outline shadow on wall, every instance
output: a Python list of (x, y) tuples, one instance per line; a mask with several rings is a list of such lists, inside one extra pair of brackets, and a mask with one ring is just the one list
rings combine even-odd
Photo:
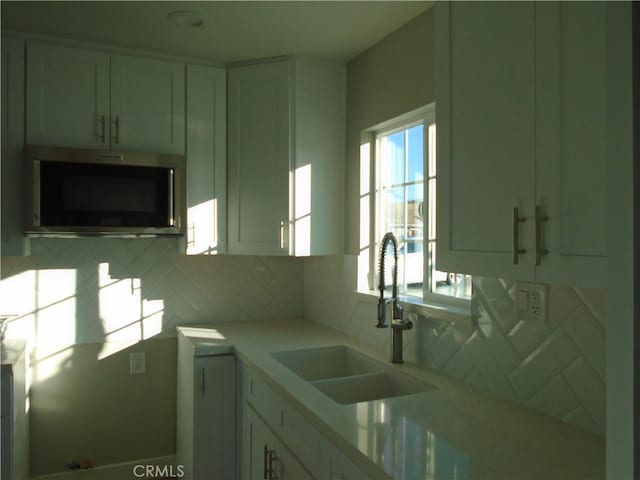
[[(215, 321), (259, 320), (271, 318), (294, 318), (302, 315), (302, 266), (298, 260), (286, 258), (239, 257), (188, 257), (178, 254), (177, 239), (87, 239), (33, 239), (31, 258), (2, 258), (2, 279), (0, 286), (3, 313), (19, 314), (7, 328), (7, 337), (27, 339), (32, 349), (30, 374), (28, 380), (31, 430), (30, 463), (32, 476), (64, 471), (68, 461), (90, 458), (96, 466), (175, 454), (175, 416), (176, 358), (175, 326), (184, 323)], [(129, 356), (130, 352), (145, 352), (146, 373), (130, 376)]]
[[(602, 435), (605, 431), (606, 374), (605, 369), (607, 291), (552, 285), (548, 288), (548, 321), (519, 319), (515, 312), (515, 283), (504, 279), (475, 276), (473, 280), (472, 314), (477, 321), (477, 328), (465, 323), (456, 323), (418, 316), (415, 329), (405, 337), (405, 360), (437, 371), (489, 392), (525, 405), (584, 429)], [(389, 334), (375, 329), (376, 309), (375, 301), (362, 300), (353, 293), (359, 273), (356, 256), (312, 257), (305, 261), (305, 316), (353, 336), (378, 348), (389, 349)]]
[(606, 347), (606, 323), (604, 315), (604, 292), (557, 286), (549, 287), (548, 320), (519, 319), (515, 313), (515, 281), (474, 276), (472, 308), (478, 327), (451, 324), (434, 319), (422, 319), (417, 351), (419, 363), (505, 398), (521, 403), (600, 435), (604, 435), (606, 383), (605, 363)]

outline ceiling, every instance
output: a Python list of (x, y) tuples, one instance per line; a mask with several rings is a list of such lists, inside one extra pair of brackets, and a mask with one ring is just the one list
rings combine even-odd
[[(0, 3), (2, 29), (42, 34), (109, 45), (146, 50), (173, 55), (206, 59), (225, 63), (274, 56), (300, 54), (318, 58), (348, 61), (429, 8), (433, 1), (183, 1), (139, 1), (135, 2), (85, 1), (4, 1)], [(168, 21), (168, 15), (178, 9), (198, 12), (204, 21), (202, 26), (195, 28), (180, 27)]]

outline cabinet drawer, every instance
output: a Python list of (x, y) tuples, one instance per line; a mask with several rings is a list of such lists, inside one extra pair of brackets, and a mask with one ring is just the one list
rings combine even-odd
[(330, 478), (338, 480), (362, 480), (371, 478), (367, 475), (335, 446), (329, 442), (325, 441), (326, 445), (325, 446), (329, 452), (330, 470)]
[(320, 461), (318, 454), (320, 443), (320, 434), (300, 413), (279, 395), (255, 372), (250, 370), (247, 376), (247, 400), (255, 410), (265, 421), (274, 433), (276, 433), (298, 459), (312, 472), (318, 471)]
[(281, 399), (265, 381), (254, 371), (249, 369), (247, 373), (246, 384), (246, 395), (248, 403), (250, 403), (256, 411), (275, 432), (280, 432), (282, 423), (283, 407)]
[(321, 470), (321, 466), (322, 460), (318, 454), (320, 450), (320, 433), (308, 422), (304, 416), (286, 402), (282, 402), (283, 405), (281, 435), (283, 441), (306, 467), (311, 472), (316, 476)]

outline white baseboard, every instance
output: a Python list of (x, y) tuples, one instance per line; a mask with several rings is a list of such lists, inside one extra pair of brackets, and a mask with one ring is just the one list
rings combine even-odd
[[(124, 480), (151, 479), (160, 475), (147, 476), (144, 466), (148, 465), (171, 468), (170, 474), (174, 475), (178, 478), (179, 471), (176, 467), (176, 459), (175, 455), (142, 459), (129, 462), (101, 466), (86, 470), (75, 470), (35, 477), (31, 477), (31, 480)], [(135, 468), (140, 464), (144, 467)]]

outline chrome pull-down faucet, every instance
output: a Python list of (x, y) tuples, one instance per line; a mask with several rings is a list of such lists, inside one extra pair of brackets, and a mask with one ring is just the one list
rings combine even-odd
[[(386, 320), (386, 307), (388, 303), (392, 302), (392, 317), (391, 324), (392, 334), (391, 357), (390, 361), (393, 363), (403, 363), (403, 347), (402, 343), (403, 337), (402, 331), (413, 328), (413, 322), (403, 319), (403, 310), (398, 301), (397, 271), (398, 267), (398, 243), (396, 237), (392, 232), (388, 232), (384, 236), (380, 244), (379, 263), (379, 288), (380, 296), (378, 302), (378, 321), (376, 327), (381, 328), (385, 328), (389, 326)], [(391, 243), (393, 250), (392, 283), (392, 299), (384, 299), (385, 281), (385, 260), (387, 244)]]

